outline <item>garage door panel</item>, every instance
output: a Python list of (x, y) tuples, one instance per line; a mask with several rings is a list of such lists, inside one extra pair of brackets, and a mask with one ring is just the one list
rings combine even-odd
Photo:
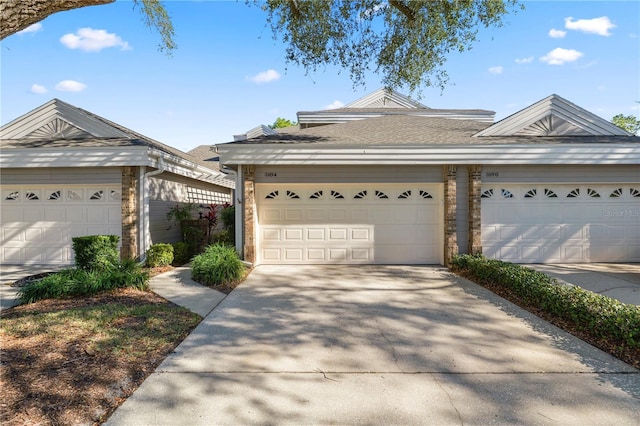
[(309, 208), (307, 211), (307, 219), (310, 221), (319, 222), (317, 221), (322, 221), (326, 220), (327, 213), (325, 210), (321, 209), (313, 208)]
[(121, 235), (121, 204), (120, 197), (105, 197), (105, 195), (121, 191), (119, 186), (109, 187), (69, 187), (50, 185), (52, 186), (3, 188), (1, 227), (1, 260), (8, 264), (72, 264), (73, 260), (72, 237), (93, 234), (110, 234)]
[(521, 246), (521, 255), (523, 259), (528, 260), (534, 260), (539, 258), (541, 249), (539, 246), (535, 245), (525, 245)]
[[(417, 263), (439, 263), (441, 258), (440, 215), (439, 185), (426, 185), (422, 195), (415, 184), (381, 184), (376, 186), (355, 184), (294, 184), (290, 185), (258, 184), (255, 189), (258, 208), (258, 245), (259, 261), (265, 263)], [(297, 210), (302, 213), (298, 216), (270, 213), (278, 209), (284, 212)], [(282, 197), (287, 191), (294, 192), (299, 198)], [(421, 198), (428, 195), (435, 198)], [(295, 228), (295, 235), (290, 231)]]
[(326, 260), (325, 248), (307, 248), (306, 251), (306, 258), (308, 261), (315, 262), (322, 262)]
[(640, 239), (640, 192), (636, 191), (639, 184), (598, 185), (594, 184), (505, 184), (489, 185), (482, 188), (482, 243), (484, 253), (488, 256), (516, 262), (528, 263), (561, 262), (609, 262), (636, 261), (640, 256), (636, 242)]
[(351, 229), (351, 241), (366, 242), (373, 240), (373, 230), (369, 228), (355, 227)]
[(44, 220), (49, 221), (66, 221), (66, 208), (63, 206), (47, 206), (44, 211), (45, 215), (44, 216)]
[(289, 261), (301, 261), (303, 258), (303, 249), (299, 248), (285, 248), (284, 251), (284, 260)]
[(27, 243), (39, 243), (43, 240), (44, 230), (37, 224), (33, 227), (29, 228), (24, 231), (24, 241)]
[(310, 241), (324, 241), (326, 238), (326, 230), (325, 228), (321, 228), (311, 227), (312, 228), (307, 228), (307, 240)]
[(333, 227), (329, 229), (328, 236), (328, 241), (330, 242), (334, 241), (338, 241), (342, 242), (347, 241), (348, 229), (344, 228)]
[(284, 241), (302, 241), (303, 239), (303, 235), (304, 231), (303, 228), (289, 228), (284, 230)]

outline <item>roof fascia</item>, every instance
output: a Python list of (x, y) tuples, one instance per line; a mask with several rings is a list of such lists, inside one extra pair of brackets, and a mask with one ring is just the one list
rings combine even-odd
[(541, 144), (537, 145), (521, 144), (464, 145), (405, 147), (347, 147), (299, 148), (257, 145), (248, 145), (232, 147), (219, 147), (222, 164), (233, 166), (250, 164), (263, 165), (298, 165), (311, 164), (344, 165), (369, 164), (373, 165), (412, 164), (567, 164), (640, 164), (640, 145), (630, 144), (590, 144)]

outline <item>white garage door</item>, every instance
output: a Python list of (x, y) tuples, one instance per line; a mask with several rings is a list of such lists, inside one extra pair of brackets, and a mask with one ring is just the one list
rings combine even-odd
[(121, 235), (121, 186), (54, 186), (12, 187), (2, 185), (1, 230), (1, 255), (3, 264), (48, 264), (67, 265), (73, 263), (72, 238), (78, 236), (104, 234)]
[(442, 262), (441, 211), (441, 184), (258, 184), (255, 189), (258, 208), (258, 261), (265, 264), (276, 263), (438, 264)]
[(640, 184), (591, 185), (549, 184), (543, 185), (503, 184), (483, 186), (482, 201), (482, 238), (483, 252), (486, 256), (519, 263), (640, 262)]

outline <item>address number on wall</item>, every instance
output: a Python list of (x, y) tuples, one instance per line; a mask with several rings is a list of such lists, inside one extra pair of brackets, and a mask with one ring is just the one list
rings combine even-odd
[(264, 177), (277, 177), (277, 172), (269, 171), (270, 172), (265, 172), (263, 173)]

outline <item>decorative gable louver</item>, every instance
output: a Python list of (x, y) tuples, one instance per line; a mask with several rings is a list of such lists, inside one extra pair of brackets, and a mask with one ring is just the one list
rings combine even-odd
[(54, 99), (3, 126), (0, 130), (0, 137), (4, 139), (43, 138), (59, 137), (61, 139), (77, 139), (83, 137), (108, 138), (116, 138), (129, 137), (130, 135), (85, 111), (58, 99)]
[(74, 126), (67, 122), (56, 117), (55, 119), (26, 135), (23, 137), (30, 139), (69, 139), (90, 138), (92, 135), (75, 126)]
[(474, 135), (474, 137), (505, 136), (632, 136), (630, 134), (611, 123), (568, 101), (557, 95), (552, 95), (498, 122), (484, 130)]
[(343, 109), (362, 108), (406, 108), (410, 109), (421, 108), (429, 108), (424, 105), (392, 90), (381, 88), (363, 97), (344, 106)]

